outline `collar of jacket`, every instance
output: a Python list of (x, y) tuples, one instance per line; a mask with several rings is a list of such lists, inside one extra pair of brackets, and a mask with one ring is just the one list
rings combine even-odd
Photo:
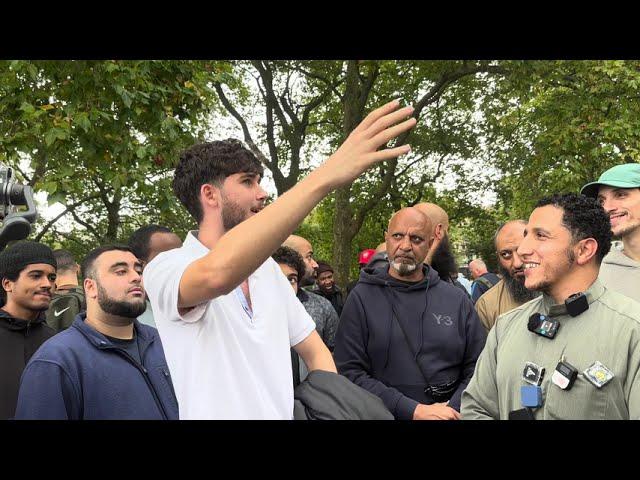
[[(550, 317), (555, 317), (567, 314), (566, 304), (555, 304), (553, 298), (543, 293), (543, 307)], [(587, 298), (588, 304), (590, 305), (599, 298), (604, 292), (604, 287), (600, 281), (597, 278), (595, 281), (584, 294)]]
[(30, 321), (14, 317), (7, 312), (3, 309), (0, 309), (0, 326), (9, 330), (16, 331), (25, 330), (28, 326), (32, 327), (38, 324), (44, 323), (46, 319), (45, 313), (41, 312), (35, 320)]
[(317, 285), (313, 288), (312, 292), (320, 295), (327, 296), (333, 296), (333, 295), (341, 293), (340, 289), (334, 284), (331, 291), (329, 292), (325, 292), (320, 289)]
[(77, 285), (64, 285), (56, 289), (55, 293), (60, 294), (65, 294), (71, 292), (84, 293), (84, 292), (83, 288)]
[[(103, 334), (99, 332), (85, 322), (86, 316), (86, 312), (82, 312), (77, 315), (71, 327), (80, 331), (96, 348), (102, 349), (117, 348), (122, 348), (115, 344), (107, 337)], [(145, 328), (134, 318), (134, 327), (139, 345), (141, 358), (143, 358), (143, 354), (147, 347), (157, 338), (157, 330), (151, 327)]]
[(300, 301), (304, 303), (305, 302), (309, 299), (309, 295), (308, 294), (303, 288), (299, 288), (296, 296)]

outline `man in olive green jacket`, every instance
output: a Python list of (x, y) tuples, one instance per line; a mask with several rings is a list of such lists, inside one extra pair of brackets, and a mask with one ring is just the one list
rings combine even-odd
[[(597, 202), (584, 196), (570, 194), (554, 196), (540, 201), (530, 216), (524, 238), (517, 251), (525, 265), (525, 287), (541, 291), (543, 295), (499, 317), (478, 360), (473, 378), (462, 396), (461, 414), (463, 419), (506, 419), (515, 414), (520, 418), (555, 419), (640, 419), (640, 304), (603, 286), (597, 279), (601, 260), (609, 252), (611, 236), (608, 216)], [(544, 314), (561, 325), (552, 339), (544, 335), (550, 326), (529, 321), (537, 318), (534, 314)], [(572, 303), (570, 316), (565, 301), (580, 291), (586, 295)], [(529, 330), (537, 325), (540, 335)], [(567, 374), (572, 368), (577, 377)], [(531, 400), (532, 389), (536, 398)]]

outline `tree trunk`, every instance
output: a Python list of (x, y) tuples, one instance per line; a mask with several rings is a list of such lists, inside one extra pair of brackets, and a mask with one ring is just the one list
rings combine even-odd
[[(333, 229), (333, 263), (335, 279), (338, 285), (345, 286), (349, 280), (349, 273), (352, 257), (352, 247), (351, 243), (357, 231), (352, 227), (353, 219), (353, 211), (350, 204), (351, 190), (351, 184), (335, 191), (336, 200)], [(343, 121), (343, 139), (347, 139), (348, 134), (361, 122), (368, 92), (363, 92), (359, 77), (358, 61), (348, 61), (347, 68), (345, 90), (343, 101), (344, 114)]]
[(122, 190), (119, 188), (114, 193), (113, 201), (106, 204), (108, 219), (108, 227), (104, 239), (105, 243), (117, 242), (118, 229), (121, 222), (120, 215), (120, 211)]

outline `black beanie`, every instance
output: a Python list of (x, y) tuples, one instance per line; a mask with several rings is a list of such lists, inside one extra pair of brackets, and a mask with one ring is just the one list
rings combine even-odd
[(316, 270), (318, 276), (322, 273), (329, 271), (333, 273), (334, 271), (332, 267), (328, 264), (326, 262), (318, 261), (317, 264), (318, 264), (318, 268)]
[(56, 261), (51, 248), (41, 243), (32, 241), (20, 241), (0, 253), (0, 282), (8, 272), (20, 272), (28, 265), (41, 263), (50, 265), (57, 269)]

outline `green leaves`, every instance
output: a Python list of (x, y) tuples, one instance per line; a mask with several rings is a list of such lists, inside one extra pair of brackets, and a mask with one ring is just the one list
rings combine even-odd
[(44, 137), (45, 143), (47, 147), (51, 146), (56, 140), (66, 140), (69, 136), (69, 130), (62, 128), (52, 128), (46, 132)]
[[(0, 64), (0, 156), (17, 163), (31, 160), (27, 173), (32, 176), (37, 190), (47, 192), (49, 205), (58, 202), (68, 205), (81, 202), (72, 212), (78, 217), (65, 216), (66, 223), (76, 217), (76, 232), (86, 240), (112, 236), (133, 219), (158, 218), (157, 203), (154, 197), (158, 181), (176, 157), (178, 151), (193, 140), (193, 136), (198, 128), (202, 129), (208, 101), (203, 101), (210, 93), (207, 77), (197, 62), (168, 61), (15, 61)], [(56, 224), (51, 227), (56, 242), (63, 240)], [(91, 200), (81, 201), (89, 196)]]
[(35, 107), (31, 104), (25, 101), (24, 100), (19, 108), (19, 109), (28, 115), (35, 113)]

